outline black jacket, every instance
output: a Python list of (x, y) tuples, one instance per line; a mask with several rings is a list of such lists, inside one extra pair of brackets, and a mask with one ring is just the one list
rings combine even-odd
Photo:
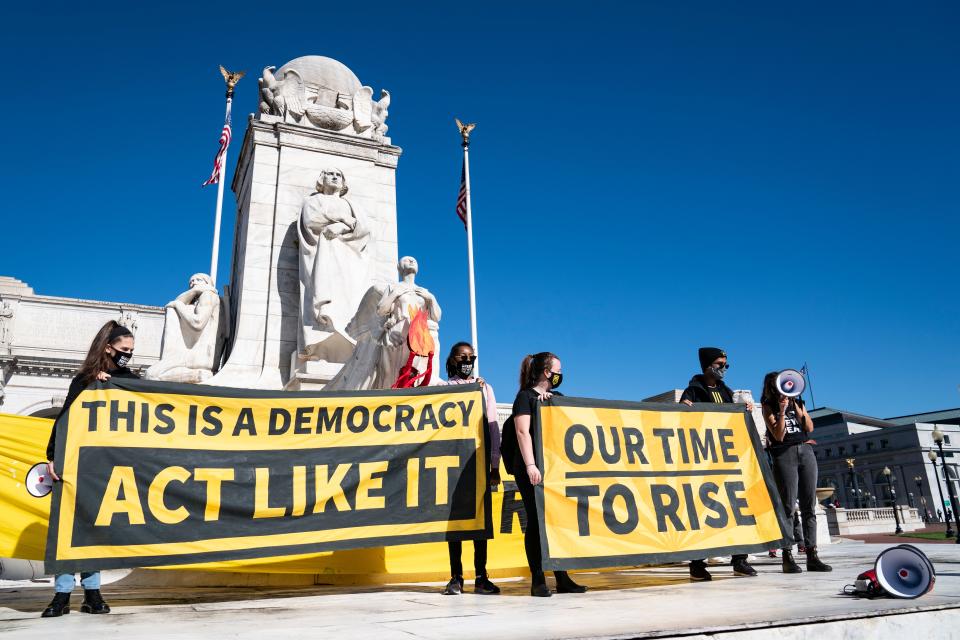
[[(70, 407), (82, 391), (86, 389), (88, 385), (83, 383), (78, 374), (72, 381), (68, 389), (64, 404), (60, 412), (54, 422), (47, 448), (46, 454), (49, 461), (53, 461), (54, 459), (56, 444), (56, 425), (60, 418), (66, 414)], [(109, 372), (111, 377), (126, 378), (134, 378), (139, 379), (138, 375), (134, 373), (127, 367)]]
[(686, 400), (697, 403), (716, 403), (717, 401), (712, 392), (718, 392), (724, 403), (734, 403), (733, 392), (724, 382), (719, 381), (716, 387), (708, 388), (703, 375), (698, 373), (689, 381), (688, 386), (683, 393), (680, 399), (681, 401)]

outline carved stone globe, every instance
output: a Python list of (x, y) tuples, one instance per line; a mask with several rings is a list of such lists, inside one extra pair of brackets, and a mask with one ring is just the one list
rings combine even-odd
[(317, 126), (325, 129), (340, 130), (352, 123), (353, 115), (350, 110), (352, 98), (362, 86), (358, 78), (348, 67), (336, 60), (323, 56), (312, 55), (296, 58), (283, 65), (276, 73), (277, 77), (283, 77), (285, 72), (290, 69), (295, 70), (303, 78), (308, 104), (305, 110), (308, 118)]

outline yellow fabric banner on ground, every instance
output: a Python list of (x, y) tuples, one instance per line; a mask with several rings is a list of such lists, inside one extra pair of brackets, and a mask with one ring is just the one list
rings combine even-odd
[(214, 567), (217, 562), (430, 541), (485, 538), (492, 534), (483, 397), (479, 385), (369, 392), (289, 393), (220, 388), (117, 379), (84, 391), (58, 423), (56, 460), (63, 481), (55, 486), (46, 554), (47, 571), (203, 563)]
[(540, 435), (537, 454), (544, 467), (544, 483), (536, 489), (542, 521), (541, 536), (545, 569), (595, 568), (685, 560), (737, 553), (751, 553), (779, 547), (783, 536), (783, 511), (750, 414), (740, 405), (694, 405), (614, 402), (562, 397), (555, 397), (540, 408)]
[(53, 421), (48, 419), (9, 415), (0, 415), (0, 557), (8, 557), (38, 560), (43, 560), (51, 496), (35, 496), (28, 491), (27, 476), (31, 468), (45, 461), (45, 452)]

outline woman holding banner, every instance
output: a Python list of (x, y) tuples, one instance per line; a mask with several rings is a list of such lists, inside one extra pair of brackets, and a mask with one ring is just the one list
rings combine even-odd
[[(520, 390), (514, 402), (511, 416), (504, 428), (502, 447), (503, 458), (514, 477), (521, 495), (527, 521), (524, 544), (532, 579), (531, 595), (538, 597), (551, 597), (551, 591), (547, 586), (542, 566), (538, 511), (534, 487), (542, 482), (542, 474), (535, 456), (533, 442), (539, 431), (538, 405), (540, 401), (560, 393), (555, 390), (561, 383), (563, 378), (560, 359), (550, 351), (524, 357), (520, 371)], [(565, 571), (554, 571), (558, 593), (584, 593), (587, 588), (574, 582)]]
[[(491, 385), (473, 375), (476, 357), (472, 344), (466, 342), (457, 342), (451, 349), (446, 362), (447, 381), (440, 384), (465, 384), (477, 382), (482, 384), (489, 436), (489, 450), (490, 454), (489, 471), (490, 487), (497, 487), (500, 483), (500, 430), (497, 413), (495, 396)], [(500, 589), (489, 580), (486, 569), (487, 551), (487, 540), (474, 540), (475, 593), (489, 595), (500, 593)], [(451, 571), (451, 579), (443, 591), (443, 595), (458, 595), (462, 593), (464, 585), (462, 558), (462, 541), (451, 539), (448, 543)]]
[[(104, 381), (112, 377), (138, 378), (127, 366), (133, 356), (134, 338), (129, 329), (111, 320), (99, 330), (78, 373), (71, 382), (62, 409), (55, 422), (47, 448), (48, 470), (55, 481), (61, 480), (55, 470), (56, 436), (56, 422), (66, 415), (76, 398), (94, 381)], [(100, 572), (81, 572), (81, 583), (84, 589), (84, 599), (80, 610), (85, 613), (98, 614), (110, 613), (110, 609), (100, 593)], [(51, 603), (42, 613), (42, 617), (57, 617), (70, 612), (69, 600), (76, 581), (73, 572), (56, 575), (55, 584), (55, 595)]]
[(783, 573), (802, 573), (793, 557), (792, 548), (798, 541), (805, 545), (807, 571), (831, 572), (833, 568), (819, 560), (816, 548), (817, 523), (816, 518), (816, 485), (818, 477), (818, 467), (814, 451), (807, 441), (815, 426), (801, 398), (789, 398), (780, 393), (777, 384), (778, 372), (771, 372), (765, 375), (761, 400), (762, 410), (767, 429), (768, 449), (772, 459), (775, 479), (783, 506), (792, 521), (798, 499), (802, 528), (802, 541), (796, 540), (795, 527), (786, 527), (786, 545), (783, 549), (782, 562)]

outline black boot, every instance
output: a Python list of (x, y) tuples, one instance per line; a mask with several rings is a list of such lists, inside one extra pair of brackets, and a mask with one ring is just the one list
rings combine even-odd
[(541, 572), (532, 576), (531, 596), (536, 597), (550, 597), (553, 595), (548, 587), (547, 587), (544, 574)]
[(733, 561), (732, 564), (733, 571), (735, 575), (751, 577), (757, 576), (757, 571), (748, 563), (746, 559), (742, 559), (738, 558)]
[(81, 605), (81, 612), (93, 614), (105, 614), (110, 612), (110, 608), (103, 599), (99, 589), (84, 590), (84, 599)]
[(501, 590), (493, 583), (489, 579), (485, 573), (478, 573), (475, 582), (475, 587), (474, 589), (475, 593), (483, 595), (490, 595), (499, 594)]
[(453, 575), (442, 592), (443, 595), (460, 595), (463, 590), (464, 581), (462, 576), (458, 575)]
[(822, 562), (818, 556), (816, 547), (809, 547), (806, 549), (807, 563), (807, 570), (813, 572), (832, 572), (832, 567)]
[(558, 593), (584, 593), (587, 591), (587, 587), (579, 584), (572, 580), (566, 571), (555, 571), (554, 574), (556, 581)]
[(49, 605), (42, 613), (42, 618), (54, 617), (58, 617), (62, 615), (71, 613), (69, 603), (71, 593), (63, 593), (57, 592)]
[(802, 573), (802, 570), (797, 563), (796, 563), (792, 554), (792, 549), (783, 549), (782, 558), (782, 567), (783, 573), (794, 574)]
[(696, 581), (711, 581), (713, 576), (708, 572), (705, 560), (692, 560), (689, 565), (690, 579)]

